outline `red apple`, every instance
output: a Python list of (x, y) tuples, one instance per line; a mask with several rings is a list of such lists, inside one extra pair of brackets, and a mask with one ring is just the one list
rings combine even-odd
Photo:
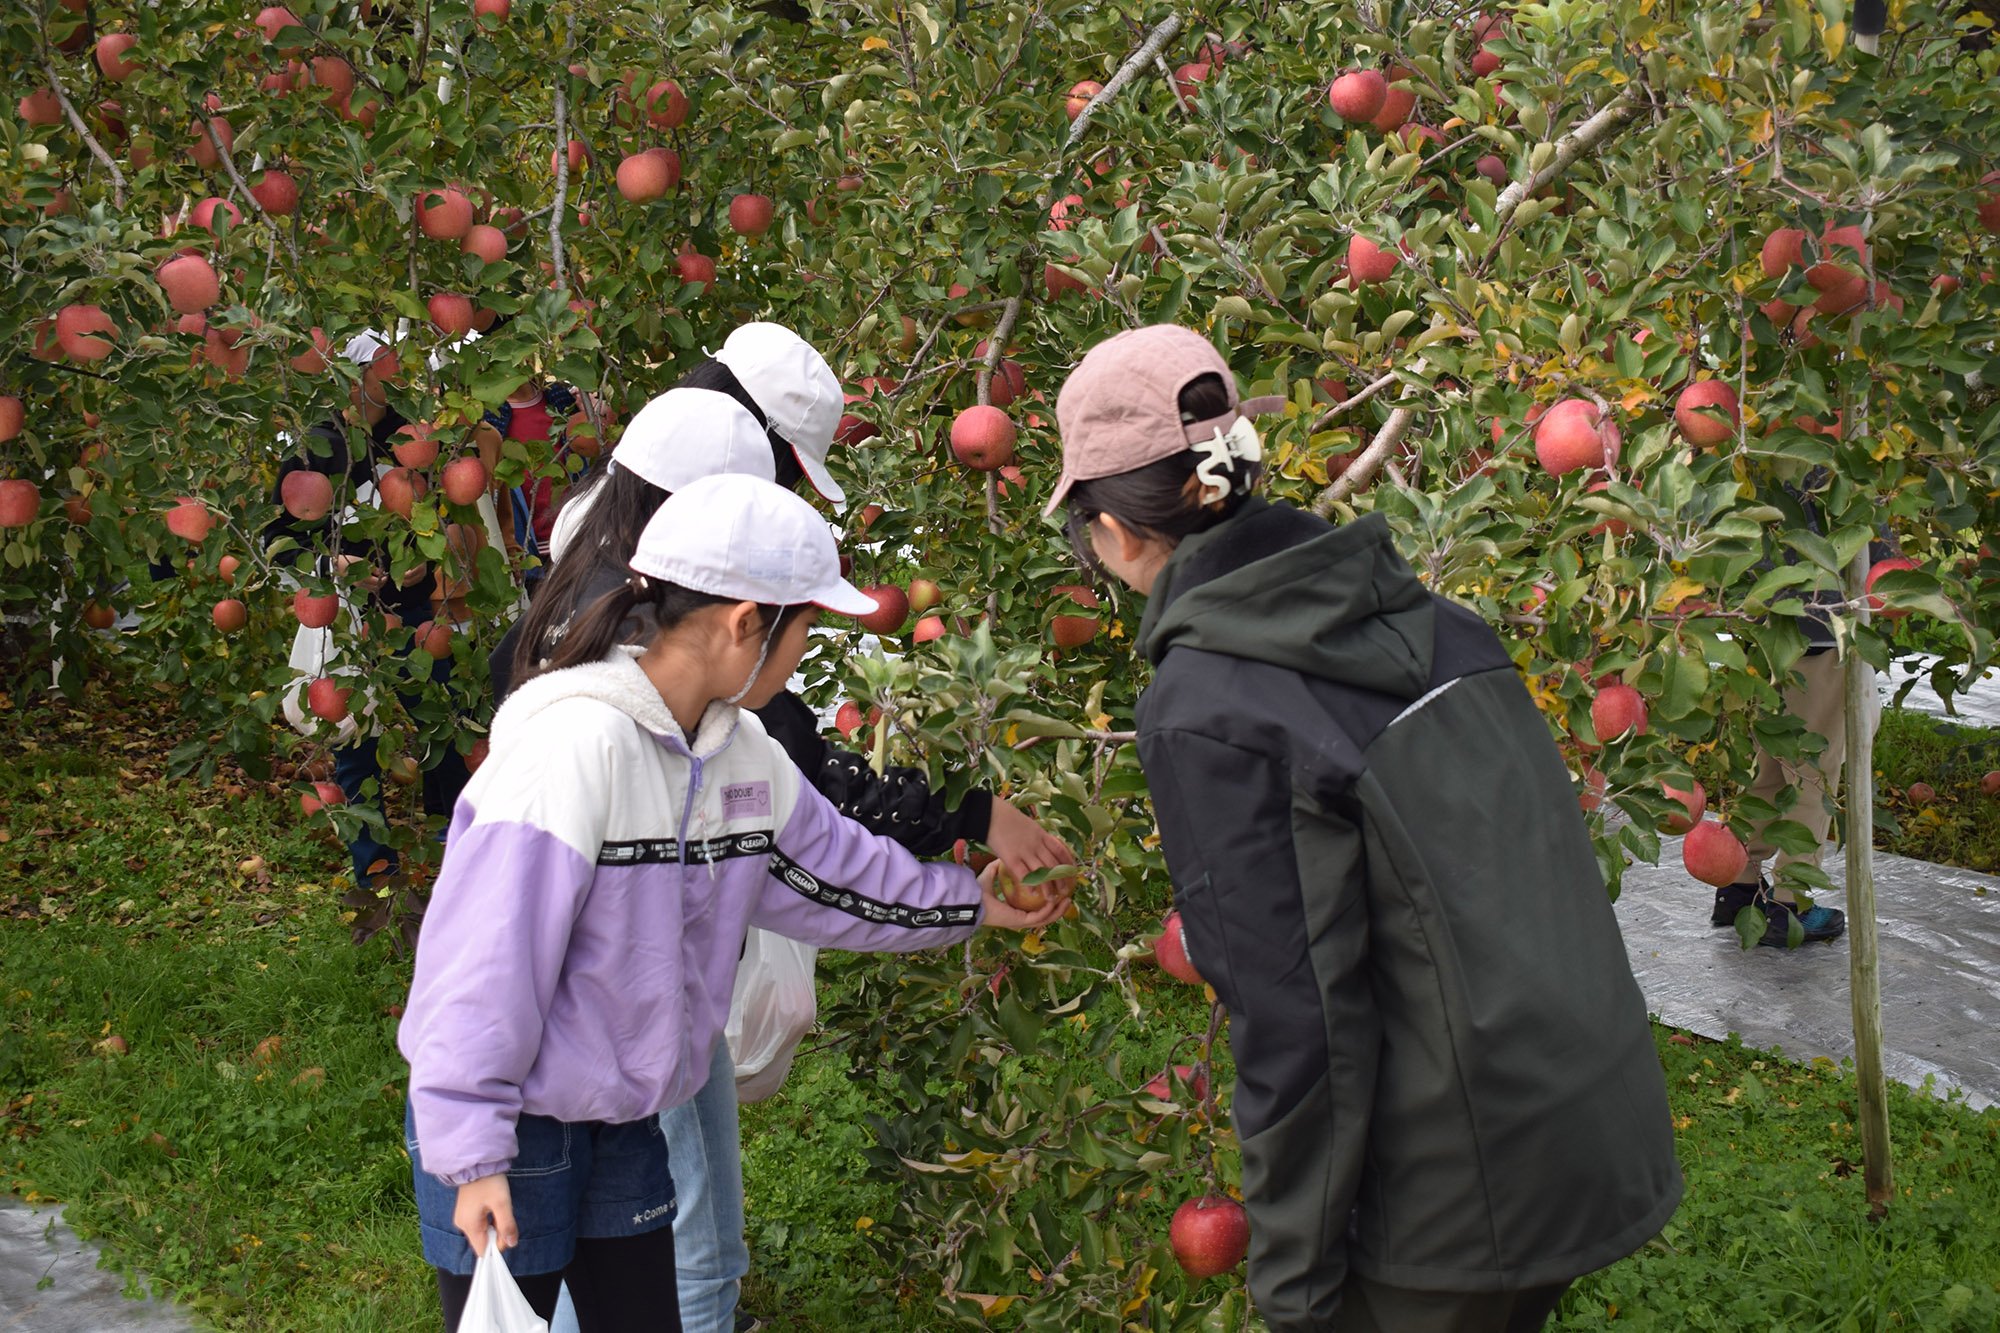
[(314, 595), (302, 587), (294, 593), (293, 606), (295, 617), (303, 627), (317, 629), (326, 627), (332, 624), (338, 612), (339, 600), (337, 594)]
[(1378, 133), (1389, 134), (1396, 132), (1408, 121), (1415, 104), (1415, 92), (1392, 86), (1410, 76), (1410, 70), (1392, 67), (1385, 75), (1387, 86), (1383, 107), (1369, 123)]
[(1159, 1101), (1172, 1103), (1176, 1090), (1175, 1083), (1182, 1085), (1195, 1100), (1200, 1101), (1207, 1098), (1209, 1083), (1206, 1074), (1189, 1065), (1174, 1065), (1172, 1080), (1165, 1071), (1147, 1083), (1143, 1092)]
[(990, 471), (1013, 462), (1017, 432), (1014, 424), (1003, 410), (991, 406), (972, 406), (960, 412), (951, 425), (950, 437), (953, 454), (967, 467), (980, 471)]
[(22, 120), (28, 125), (38, 127), (50, 127), (60, 124), (63, 119), (61, 105), (52, 88), (44, 87), (30, 92), (19, 99), (17, 109)]
[(1153, 942), (1155, 961), (1162, 969), (1183, 982), (1195, 985), (1206, 984), (1188, 955), (1182, 920), (1179, 911), (1170, 911), (1163, 920), (1161, 933)]
[(423, 234), (433, 239), (463, 239), (474, 225), (475, 217), (473, 204), (463, 192), (455, 187), (441, 187), (420, 192), (416, 200), (415, 208), (418, 225)]
[(505, 258), (507, 250), (507, 237), (500, 228), (485, 224), (477, 224), (469, 230), (462, 244), (462, 253), (477, 255), (486, 264), (497, 264)]
[(271, 169), (261, 172), (249, 186), (249, 192), (267, 214), (280, 217), (293, 215), (299, 204), (299, 191), (296, 183), (289, 173), (282, 170)]
[(769, 197), (759, 194), (740, 194), (731, 200), (728, 212), (729, 225), (736, 233), (746, 236), (761, 236), (768, 230), (774, 220), (774, 203)]
[(1739, 404), (1734, 390), (1723, 380), (1706, 380), (1688, 386), (1677, 396), (1674, 412), (1675, 424), (1688, 443), (1705, 448), (1723, 444), (1735, 438), (1740, 422)]
[(1350, 124), (1369, 124), (1382, 112), (1389, 91), (1387, 82), (1378, 70), (1360, 69), (1346, 72), (1334, 79), (1329, 88), (1328, 101), (1335, 113)]
[(114, 350), (114, 344), (101, 334), (116, 335), (119, 331), (108, 315), (97, 305), (72, 304), (62, 307), (57, 313), (54, 326), (57, 345), (65, 356), (75, 361), (92, 362), (104, 359)]
[[(1070, 292), (1080, 292), (1088, 289), (1086, 283), (1064, 272), (1052, 263), (1046, 263), (1044, 271), (1045, 286), (1050, 300), (1058, 299)], [(978, 322), (977, 316), (961, 316), (959, 322), (969, 324)]]
[(16, 395), (0, 395), (0, 444), (9, 441), (19, 436), (25, 423), (25, 407), (23, 401)]
[(1664, 830), (1671, 834), (1684, 834), (1690, 831), (1696, 822), (1700, 821), (1706, 812), (1706, 794), (1701, 782), (1690, 780), (1690, 790), (1683, 790), (1666, 783), (1662, 783), (1662, 791), (1667, 798), (1679, 802), (1684, 808), (1685, 814), (1669, 814), (1663, 822)]
[(1208, 63), (1194, 62), (1177, 67), (1174, 72), (1173, 85), (1176, 97), (1184, 107), (1191, 104), (1197, 96), (1201, 84), (1205, 82), (1212, 70)]
[(101, 37), (96, 44), (94, 54), (96, 62), (104, 78), (110, 83), (122, 83), (139, 69), (138, 65), (125, 59), (125, 53), (137, 44), (137, 36), (124, 32), (111, 32)]
[(1760, 264), (1767, 278), (1781, 277), (1792, 267), (1802, 263), (1805, 232), (1797, 228), (1778, 228), (1768, 235), (1760, 249)]
[(1806, 271), (1807, 283), (1824, 294), (1850, 292), (1856, 283), (1865, 284), (1865, 278), (1858, 268), (1868, 260), (1868, 248), (1859, 226), (1828, 227), (1819, 240), (1820, 260)]
[(837, 732), (850, 740), (863, 724), (863, 713), (858, 703), (850, 700), (842, 703), (836, 712), (834, 726)]
[[(581, 140), (571, 139), (566, 146), (567, 169), (572, 180), (582, 168), (587, 158), (587, 148)], [(561, 150), (551, 152), (551, 172), (553, 176), (564, 155)]]
[(351, 688), (338, 685), (331, 677), (319, 677), (309, 682), (306, 692), (307, 707), (313, 715), (328, 722), (337, 723), (349, 716), (348, 701), (352, 692)]
[(413, 646), (423, 651), (435, 660), (440, 660), (451, 656), (454, 633), (450, 622), (425, 621), (416, 630), (413, 637)]
[[(1099, 622), (1097, 617), (1061, 614), (1051, 619), (1050, 626), (1052, 638), (1058, 647), (1065, 650), (1078, 648), (1091, 641), (1097, 633)], [(1094, 608), (1099, 607), (1099, 599), (1092, 589), (1077, 585), (1060, 585), (1052, 589), (1052, 598), (1058, 601), (1066, 599), (1080, 606)]]
[(919, 619), (913, 628), (911, 637), (914, 643), (922, 643), (946, 637), (947, 629), (943, 620), (937, 616), (924, 616)]
[(892, 584), (885, 584), (866, 589), (865, 593), (876, 601), (878, 610), (856, 618), (863, 628), (875, 634), (891, 634), (899, 631), (909, 614), (909, 602), (904, 590)]
[(192, 140), (188, 151), (191, 161), (205, 169), (213, 169), (221, 164), (223, 151), (233, 152), (233, 128), (227, 118), (216, 116), (205, 121), (195, 120), (191, 129)]
[(1176, 1259), (1190, 1278), (1199, 1279), (1215, 1276), (1233, 1269), (1242, 1262), (1247, 1251), (1249, 1232), (1245, 1211), (1240, 1203), (1226, 1196), (1210, 1195), (1185, 1201), (1175, 1210), (1170, 1227), (1170, 1242)]
[(247, 623), (248, 615), (247, 606), (239, 599), (229, 598), (217, 601), (212, 608), (211, 619), (215, 628), (222, 633), (233, 633), (243, 628)]
[(490, 28), (498, 27), (506, 23), (509, 17), (511, 8), (511, 0), (474, 0), (472, 10), (475, 20), (481, 27)]
[(1592, 702), (1590, 710), (1593, 728), (1601, 744), (1629, 734), (1645, 735), (1648, 728), (1647, 708), (1643, 696), (1633, 687), (1620, 683), (1601, 686)]
[(1103, 84), (1093, 80), (1085, 80), (1074, 85), (1068, 94), (1065, 103), (1065, 109), (1068, 120), (1075, 121), (1092, 99), (1103, 91)]
[(714, 282), (716, 275), (716, 264), (714, 259), (697, 253), (682, 253), (676, 256), (676, 270), (682, 282), (705, 285)]
[(325, 517), (331, 508), (334, 496), (331, 480), (327, 475), (314, 470), (302, 469), (286, 474), (280, 486), (281, 503), (289, 515), (303, 522), (315, 522)]
[(472, 301), (467, 296), (457, 293), (439, 292), (429, 297), (425, 305), (433, 325), (442, 333), (449, 337), (461, 337), (472, 328), (474, 309)]
[(308, 331), (308, 344), (307, 349), (290, 358), (289, 363), (292, 369), (304, 375), (315, 376), (324, 373), (328, 367), (328, 357), (332, 351), (330, 341), (322, 328), (315, 326)]
[(300, 806), (302, 813), (309, 816), (318, 813), (324, 808), (346, 804), (345, 793), (336, 783), (325, 781), (314, 782), (312, 791), (300, 794)]
[(166, 525), (173, 534), (193, 543), (199, 543), (205, 539), (215, 522), (214, 515), (200, 499), (184, 496), (166, 512)]
[(86, 626), (95, 630), (109, 630), (116, 622), (116, 611), (111, 607), (93, 600), (84, 607), (81, 618)]
[(1684, 866), (1690, 875), (1699, 881), (1717, 887), (1727, 887), (1740, 881), (1748, 865), (1747, 851), (1737, 837), (1725, 824), (1705, 818), (1695, 824), (1684, 839), (1682, 850)]
[(39, 489), (32, 481), (21, 479), (0, 480), (0, 529), (24, 527), (34, 521), (38, 514), (41, 499)]
[(1934, 802), (1936, 798), (1936, 791), (1929, 783), (1917, 782), (1910, 785), (1906, 792), (1906, 796), (1913, 805), (1922, 806), (1928, 805)]
[(1401, 260), (1396, 250), (1383, 248), (1357, 233), (1350, 240), (1347, 251), (1347, 268), (1353, 283), (1377, 283), (1387, 279)]
[(625, 157), (615, 171), (615, 184), (620, 196), (629, 202), (647, 202), (664, 197), (679, 182), (679, 156), (665, 149), (651, 149)]
[(1579, 469), (1602, 467), (1607, 463), (1607, 447), (1601, 411), (1595, 403), (1584, 399), (1563, 399), (1551, 406), (1535, 424), (1535, 446), (1538, 463), (1552, 475), (1563, 475)]
[(663, 79), (653, 83), (644, 96), (642, 105), (652, 125), (661, 129), (676, 129), (685, 122), (689, 108), (689, 101), (675, 80)]
[[(1880, 577), (1894, 570), (1915, 570), (1921, 567), (1914, 561), (1900, 556), (1876, 562), (1871, 568), (1865, 586), (1870, 593)], [(1871, 595), (1868, 600), (1869, 610), (1877, 617), (1884, 620), (1899, 620), (1908, 616), (1908, 610), (1889, 607), (1882, 599)]]
[(380, 507), (407, 519), (411, 516), (415, 501), (427, 493), (428, 486), (423, 476), (406, 466), (389, 470), (379, 481), (377, 487)]
[(927, 578), (912, 579), (908, 589), (908, 599), (910, 611), (915, 614), (923, 615), (942, 602), (943, 596), (942, 591), (937, 583)]
[(1989, 233), (2000, 234), (2000, 171), (1992, 171), (1982, 177), (1981, 185), (1994, 188), (1979, 198), (1975, 206), (1976, 215), (1982, 227)]
[(183, 315), (199, 314), (220, 301), (219, 282), (214, 269), (205, 258), (195, 254), (182, 254), (166, 261), (156, 270), (156, 279), (165, 293), (172, 309)]
[(1980, 782), (1980, 788), (1983, 794), (1990, 796), (2000, 796), (2000, 770), (1993, 770), (1983, 775)]
[(454, 460), (445, 467), (442, 476), (442, 489), (448, 503), (456, 505), (474, 505), (485, 492), (488, 480), (486, 467), (477, 455), (468, 455)]

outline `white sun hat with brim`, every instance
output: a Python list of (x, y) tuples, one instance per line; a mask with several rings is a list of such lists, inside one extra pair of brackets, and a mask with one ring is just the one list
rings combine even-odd
[(713, 358), (729, 369), (764, 413), (771, 431), (791, 445), (798, 463), (819, 495), (838, 506), (845, 503), (844, 492), (831, 476), (825, 462), (841, 418), (844, 402), (839, 380), (821, 354), (792, 330), (770, 322), (751, 322), (734, 329)]
[(768, 438), (753, 413), (727, 394), (706, 389), (674, 388), (652, 399), (629, 421), (612, 454), (610, 467), (626, 470), (672, 494), (700, 478), (721, 474), (742, 474), (774, 482), (775, 466)]
[(781, 607), (810, 603), (849, 617), (876, 611), (876, 601), (841, 577), (838, 551), (831, 528), (809, 502), (769, 480), (743, 475), (710, 475), (673, 492), (648, 522), (628, 566), (633, 572), (710, 595)]

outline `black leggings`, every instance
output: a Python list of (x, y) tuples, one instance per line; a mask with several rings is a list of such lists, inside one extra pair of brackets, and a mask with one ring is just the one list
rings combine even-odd
[[(552, 1320), (563, 1283), (569, 1285), (582, 1333), (681, 1333), (672, 1230), (671, 1225), (631, 1237), (578, 1239), (570, 1266), (562, 1272), (516, 1277), (517, 1284), (538, 1317)], [(470, 1275), (457, 1275), (438, 1270), (438, 1283), (447, 1333), (456, 1333), (473, 1283)]]

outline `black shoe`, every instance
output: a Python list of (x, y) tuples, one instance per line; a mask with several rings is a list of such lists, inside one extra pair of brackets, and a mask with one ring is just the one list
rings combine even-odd
[(1761, 878), (1755, 883), (1740, 883), (1716, 889), (1711, 918), (1712, 927), (1732, 927), (1742, 909), (1753, 905), (1762, 897), (1767, 897), (1770, 891), (1768, 883)]
[(1845, 932), (1845, 915), (1838, 909), (1813, 905), (1800, 914), (1792, 905), (1775, 901), (1754, 904), (1766, 913), (1766, 929), (1757, 943), (1764, 947), (1791, 947), (1791, 922), (1796, 921), (1799, 927), (1799, 944), (1829, 942), (1840, 937)]

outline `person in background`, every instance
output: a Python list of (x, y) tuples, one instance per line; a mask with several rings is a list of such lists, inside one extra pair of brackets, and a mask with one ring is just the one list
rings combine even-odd
[[(324, 519), (307, 522), (281, 511), (265, 532), (266, 542), (289, 536), (299, 545), (287, 558), (301, 577), (353, 579), (374, 608), (410, 630), (433, 618), (436, 581), (429, 566), (419, 561), (399, 581), (391, 578), (388, 550), (375, 545), (342, 544), (339, 539), (347, 512), (358, 500), (372, 495), (378, 476), (397, 465), (390, 448), (406, 419), (389, 404), (386, 386), (399, 367), (394, 348), (378, 332), (365, 331), (350, 340), (342, 353), (362, 374), (350, 390), (349, 405), (341, 414), (309, 428), (303, 445), (281, 461), (271, 500), (279, 504), (285, 478), (300, 470), (321, 471), (334, 480), (335, 504)], [(376, 736), (365, 735), (333, 749), (334, 777), (350, 804), (380, 806), (381, 769)], [(445, 824), (469, 775), (463, 757), (451, 745), (423, 757), (422, 808)], [(348, 848), (357, 890), (367, 890), (399, 871), (399, 858), (369, 824), (362, 824)], [(449, 658), (434, 662), (429, 679), (443, 683), (451, 674)], [(371, 780), (377, 785), (372, 802), (364, 789)]]
[[(805, 480), (831, 504), (846, 500), (825, 466), (843, 403), (838, 381), (816, 350), (788, 329), (761, 322), (735, 329), (717, 355), (632, 417), (602, 475), (585, 478), (567, 499), (551, 532), (557, 563), (527, 615), (503, 637), (490, 662), (496, 698), (503, 700), (525, 661), (552, 653), (574, 611), (617, 584), (638, 536), (668, 495), (698, 476), (721, 470), (746, 471), (788, 487)], [(943, 856), (960, 840), (985, 843), (1016, 877), (1074, 862), (1070, 849), (1015, 806), (975, 788), (954, 806), (915, 768), (892, 767), (877, 775), (866, 757), (825, 741), (812, 708), (786, 690), (756, 709), (759, 721), (819, 793), (849, 818), (923, 856)], [(732, 1333), (739, 1323), (738, 1296), (750, 1259), (744, 1240), (740, 1139), (733, 1062), (726, 1045), (718, 1045), (709, 1079), (692, 1101), (663, 1115), (662, 1124), (679, 1161), (693, 1165), (676, 1175), (681, 1207), (675, 1225), (682, 1321), (689, 1333)], [(559, 1309), (551, 1333), (575, 1333), (567, 1304)], [(745, 436), (760, 443), (762, 459), (751, 459)], [(737, 409), (735, 417), (715, 410), (716, 397)]]
[[(636, 543), (625, 580), (584, 607), (547, 664), (539, 664), (495, 716), (491, 754), (464, 794), (418, 945), (414, 976), (398, 1042), (411, 1067), (406, 1127), (425, 1257), (435, 1267), (447, 1333), (455, 1333), (469, 1297), (476, 1258), (496, 1243), (536, 1314), (548, 1318), (566, 1278), (583, 1333), (677, 1331), (674, 1159), (654, 1117), (690, 1098), (708, 1079), (747, 929), (753, 925), (829, 947), (890, 952), (938, 947), (965, 939), (980, 925), (1033, 930), (1067, 909), (1059, 896), (1032, 913), (1008, 906), (963, 867), (921, 861), (842, 816), (809, 786), (749, 710), (774, 695), (797, 666), (819, 608), (854, 616), (874, 603), (842, 578), (829, 527), (803, 500), (763, 479), (724, 474), (694, 481), (662, 506)], [(620, 643), (625, 625), (641, 610), (648, 628), (631, 648)]]
[(1564, 762), (1504, 647), (1477, 615), (1427, 591), (1395, 549), (1382, 514), (1339, 526), (1256, 494), (1263, 448), (1249, 417), (1284, 400), (1241, 401), (1229, 365), (1199, 333), (1156, 325), (1119, 334), (1091, 349), (1061, 388), (1056, 408), (1064, 463), (1048, 512), (1064, 507), (1078, 555), (1148, 599), (1136, 643), (1155, 671), (1136, 712), (1138, 739), (1190, 960), (1226, 1005), (1236, 1080), (1231, 1116), (1241, 1149), (1252, 1299), (1273, 1333), (1528, 1333), (1543, 1326), (1573, 1279), (1637, 1250), (1662, 1229), (1683, 1193), (1659, 1056)]

